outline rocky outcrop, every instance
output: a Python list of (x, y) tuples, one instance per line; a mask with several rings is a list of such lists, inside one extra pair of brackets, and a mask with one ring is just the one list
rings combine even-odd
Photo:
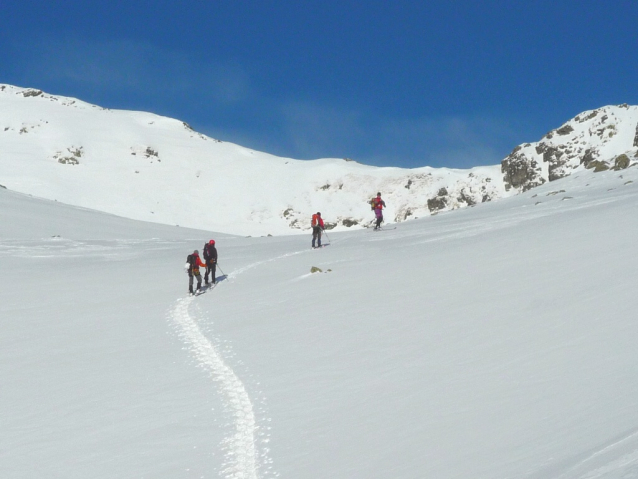
[(43, 93), (41, 90), (33, 89), (30, 89), (22, 91), (22, 95), (25, 97), (35, 97), (43, 95)]
[(547, 182), (551, 182), (567, 176), (580, 169), (586, 169), (596, 172), (630, 167), (638, 149), (638, 127), (635, 122), (638, 115), (638, 107), (623, 104), (618, 106), (610, 106), (582, 113), (558, 128), (549, 132), (537, 143), (520, 145), (501, 162), (501, 169), (506, 190), (523, 192)]
[(78, 160), (83, 156), (84, 152), (83, 147), (78, 147), (72, 146), (68, 148), (67, 147), (66, 152), (57, 151), (53, 156), (54, 160), (61, 164), (72, 165), (77, 165), (81, 162)]
[(501, 170), (506, 191), (514, 188), (522, 191), (526, 191), (545, 182), (538, 161), (523, 151), (523, 147), (519, 146), (512, 151), (501, 163)]
[(448, 204), (448, 193), (445, 188), (441, 188), (438, 192), (436, 196), (432, 198), (427, 200), (428, 209), (432, 212), (437, 212), (446, 208)]

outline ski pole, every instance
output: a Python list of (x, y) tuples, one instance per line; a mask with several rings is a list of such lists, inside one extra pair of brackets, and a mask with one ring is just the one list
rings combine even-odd
[(331, 243), (331, 241), (326, 231), (324, 230), (323, 232), (328, 240), (329, 243)]
[(222, 274), (222, 275), (226, 276), (222, 269), (221, 268), (217, 262), (217, 267), (220, 271)]

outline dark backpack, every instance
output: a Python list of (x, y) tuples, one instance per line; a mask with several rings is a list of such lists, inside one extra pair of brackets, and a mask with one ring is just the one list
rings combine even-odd
[(189, 273), (192, 271), (194, 262), (194, 256), (193, 254), (189, 254), (187, 257), (186, 264), (188, 265), (187, 272)]

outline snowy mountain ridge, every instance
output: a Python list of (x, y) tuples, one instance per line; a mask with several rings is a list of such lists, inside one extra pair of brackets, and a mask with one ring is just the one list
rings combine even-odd
[(343, 230), (368, 226), (372, 219), (368, 200), (380, 190), (387, 204), (386, 222), (398, 222), (511, 196), (582, 169), (624, 168), (635, 164), (638, 108), (624, 105), (585, 112), (537, 142), (520, 145), (498, 165), (478, 167), (467, 170), (427, 167), (412, 169), (373, 167), (342, 159), (297, 160), (278, 157), (211, 138), (196, 132), (184, 122), (149, 113), (106, 109), (75, 99), (47, 94), (39, 90), (0, 84), (0, 184), (12, 190), (134, 219), (243, 235), (283, 234), (308, 230), (311, 214), (321, 210), (329, 229)]

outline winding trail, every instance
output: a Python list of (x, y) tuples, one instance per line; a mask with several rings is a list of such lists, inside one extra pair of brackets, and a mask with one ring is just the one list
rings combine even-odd
[[(227, 365), (212, 343), (204, 334), (199, 326), (197, 317), (193, 317), (189, 311), (190, 307), (197, 296), (190, 296), (177, 300), (169, 315), (176, 327), (178, 335), (200, 367), (209, 372), (211, 378), (218, 383), (223, 402), (231, 413), (235, 432), (222, 443), (226, 461), (221, 472), (222, 477), (230, 479), (259, 479), (259, 464), (256, 445), (257, 425), (253, 405), (244, 385), (231, 368)], [(308, 248), (249, 264), (228, 274), (227, 279), (233, 279), (243, 273), (260, 265), (310, 251)], [(262, 457), (262, 463), (270, 461)]]
[(234, 433), (224, 441), (224, 446), (226, 461), (221, 476), (231, 479), (258, 479), (258, 465), (255, 446), (256, 426), (255, 416), (250, 398), (243, 384), (229, 366), (225, 364), (222, 358), (213, 345), (202, 332), (196, 320), (189, 313), (189, 308), (195, 297), (180, 298), (169, 315), (178, 328), (178, 335), (186, 345), (190, 353), (202, 368), (209, 372), (212, 379), (217, 382), (225, 404), (230, 410), (232, 414), (234, 427)]

